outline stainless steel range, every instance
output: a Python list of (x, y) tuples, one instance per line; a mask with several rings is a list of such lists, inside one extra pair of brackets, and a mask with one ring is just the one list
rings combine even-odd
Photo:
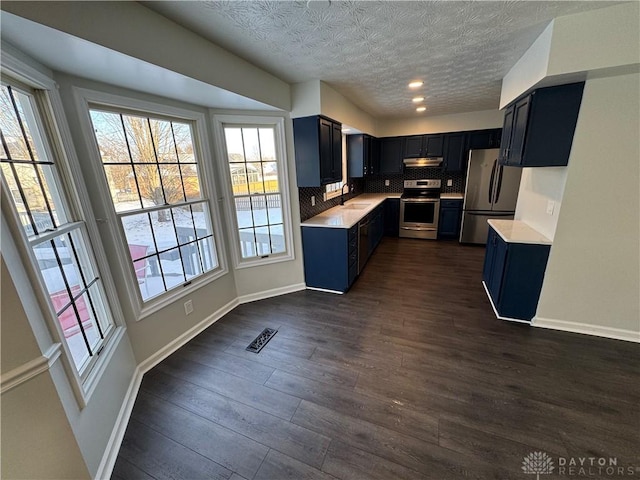
[(400, 210), (399, 236), (402, 237), (426, 239), (437, 239), (440, 200), (441, 180), (431, 179), (425, 179), (421, 180), (405, 180), (403, 193), (401, 197)]

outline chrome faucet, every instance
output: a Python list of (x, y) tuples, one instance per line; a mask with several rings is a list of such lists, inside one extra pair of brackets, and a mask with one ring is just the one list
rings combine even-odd
[(340, 204), (342, 207), (344, 204), (344, 188), (346, 185), (348, 189), (347, 193), (351, 192), (350, 191), (348, 183), (344, 183), (341, 189)]

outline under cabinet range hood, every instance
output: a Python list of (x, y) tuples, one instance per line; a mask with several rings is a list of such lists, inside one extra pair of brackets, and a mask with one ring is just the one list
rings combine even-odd
[(404, 166), (407, 168), (426, 167), (440, 167), (443, 161), (443, 157), (424, 157), (422, 158), (407, 158), (403, 159)]

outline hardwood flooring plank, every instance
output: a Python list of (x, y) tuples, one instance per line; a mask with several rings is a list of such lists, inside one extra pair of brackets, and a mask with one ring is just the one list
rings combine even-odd
[(328, 451), (323, 465), (322, 470), (338, 478), (346, 480), (387, 480), (392, 479), (415, 480), (423, 480), (426, 478), (424, 474), (417, 472), (406, 467), (338, 441), (333, 440)]
[(118, 455), (158, 480), (221, 480), (231, 478), (231, 471), (155, 431), (134, 419), (131, 419)]
[(315, 467), (320, 467), (323, 460), (330, 441), (328, 437), (220, 395), (185, 381), (159, 373), (145, 387), (156, 395), (189, 411), (274, 449)]
[(175, 405), (155, 396), (142, 391), (137, 398), (133, 418), (169, 438), (230, 470), (249, 478), (254, 476), (269, 450), (266, 446), (181, 408), (175, 408)]
[(304, 400), (291, 421), (295, 423), (351, 445), (426, 475), (433, 475), (433, 478), (452, 479), (461, 477), (478, 479), (501, 478), (500, 472), (462, 455), (434, 444), (401, 434), (390, 429), (348, 416)]
[(271, 450), (253, 480), (335, 480), (335, 477), (285, 455), (274, 450)]
[(265, 386), (294, 395), (300, 398), (343, 414), (367, 421), (432, 443), (438, 443), (438, 419), (404, 406), (392, 399), (382, 399), (339, 387), (331, 386), (276, 370)]
[(118, 455), (111, 478), (113, 480), (154, 480), (154, 477), (148, 474), (129, 461)]
[[(190, 382), (219, 394), (236, 400), (242, 403), (287, 420), (291, 419), (300, 402), (298, 398), (280, 392), (276, 392), (263, 386), (227, 373), (206, 367), (186, 359), (172, 357), (157, 367), (158, 371)], [(256, 367), (261, 366), (256, 363)]]

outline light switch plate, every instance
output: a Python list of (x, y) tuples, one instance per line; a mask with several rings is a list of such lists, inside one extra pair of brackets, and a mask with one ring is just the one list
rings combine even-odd
[(311, 196), (311, 206), (315, 206), (316, 203), (315, 196)]
[(185, 314), (188, 315), (192, 313), (193, 311), (193, 304), (192, 300), (189, 300), (184, 303)]
[(552, 200), (548, 200), (547, 204), (546, 213), (549, 215), (553, 215), (555, 206), (555, 202)]
[(450, 187), (454, 184), (453, 183), (452, 179), (448, 179), (447, 182), (447, 186)]
[(390, 184), (390, 182), (387, 178), (385, 181), (385, 186), (387, 186), (387, 188)]

